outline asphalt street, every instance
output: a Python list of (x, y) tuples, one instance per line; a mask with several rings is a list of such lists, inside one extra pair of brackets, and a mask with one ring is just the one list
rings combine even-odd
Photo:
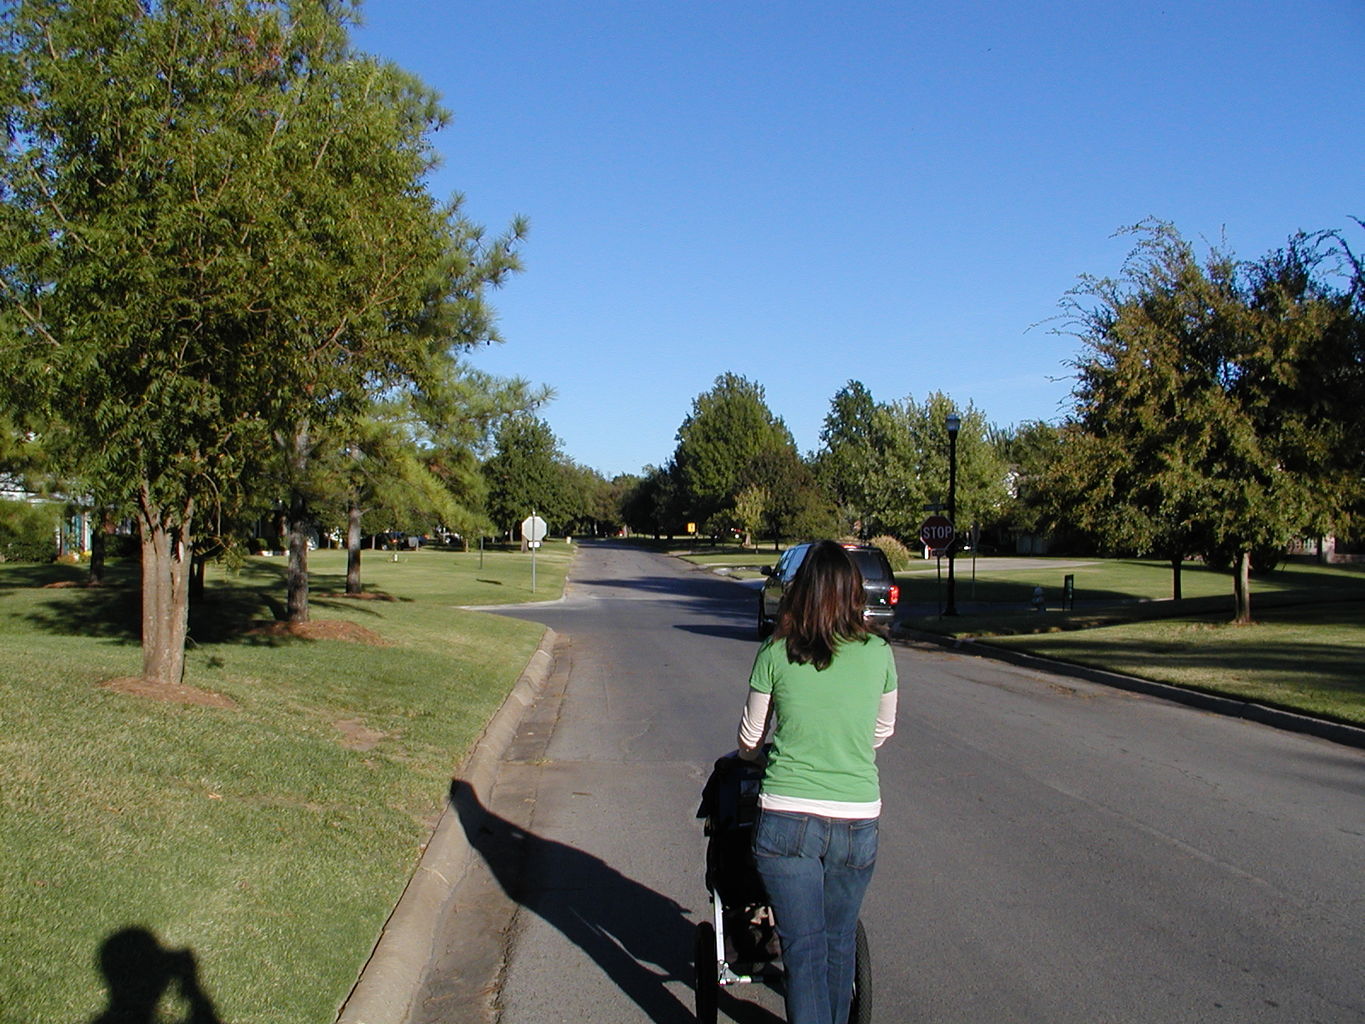
[[(903, 644), (895, 652), (902, 686), (901, 722), (881, 756), (884, 803), (881, 856), (864, 913), (872, 949), (875, 1019), (886, 1022), (1156, 1023), (1365, 1022), (1365, 751), (1102, 686), (928, 646)], [(581, 547), (564, 601), (506, 612), (547, 624), (558, 634), (554, 675), (499, 770), (485, 816), (467, 819), (484, 878), (450, 908), (411, 1024), (471, 1020), (472, 1001), (489, 1004), (501, 1023), (692, 1021), (692, 935), (707, 908), (703, 883), (704, 841), (694, 810), (713, 759), (731, 749), (755, 642), (752, 588), (668, 558), (613, 544)], [(781, 1021), (779, 993), (745, 985), (725, 992), (720, 1017), (748, 1024)]]

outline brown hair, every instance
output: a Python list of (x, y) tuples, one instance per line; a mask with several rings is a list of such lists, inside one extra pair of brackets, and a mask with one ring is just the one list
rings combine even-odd
[(824, 670), (832, 662), (835, 650), (842, 641), (862, 641), (870, 634), (863, 618), (864, 595), (861, 573), (846, 551), (836, 541), (818, 541), (808, 550), (793, 582), (783, 599), (773, 636), (785, 640), (789, 662), (800, 664), (812, 663), (818, 670)]

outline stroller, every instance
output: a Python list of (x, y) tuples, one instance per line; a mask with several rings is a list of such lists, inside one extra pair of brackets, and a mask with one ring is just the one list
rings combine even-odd
[[(697, 817), (704, 820), (704, 833), (707, 837), (705, 882), (710, 899), (712, 919), (698, 923), (694, 943), (696, 1017), (701, 1024), (716, 1024), (720, 988), (756, 982), (774, 982), (782, 977), (779, 946), (772, 909), (754, 861), (751, 845), (763, 768), (732, 753), (718, 759), (704, 787)], [(848, 1024), (871, 1024), (871, 962), (862, 920), (857, 923), (854, 990)]]

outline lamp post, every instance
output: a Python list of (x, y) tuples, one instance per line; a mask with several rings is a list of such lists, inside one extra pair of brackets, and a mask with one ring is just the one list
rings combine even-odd
[(949, 541), (948, 550), (948, 576), (945, 615), (958, 615), (955, 600), (955, 586), (954, 563), (957, 536), (955, 496), (956, 482), (956, 443), (961, 423), (960, 418), (956, 413), (952, 413), (945, 419), (949, 440), (950, 470), (948, 498), (948, 516), (953, 528), (953, 534)]

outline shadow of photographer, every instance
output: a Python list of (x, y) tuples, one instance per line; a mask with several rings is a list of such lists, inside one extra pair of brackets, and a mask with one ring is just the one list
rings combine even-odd
[(177, 1020), (182, 1024), (222, 1024), (213, 1004), (200, 985), (195, 957), (189, 949), (175, 950), (164, 948), (150, 931), (139, 927), (129, 927), (113, 934), (100, 947), (99, 964), (108, 988), (108, 1007), (89, 1024), (152, 1024), (169, 1019), (158, 1011), (166, 996), (179, 1000), (186, 1014)]

